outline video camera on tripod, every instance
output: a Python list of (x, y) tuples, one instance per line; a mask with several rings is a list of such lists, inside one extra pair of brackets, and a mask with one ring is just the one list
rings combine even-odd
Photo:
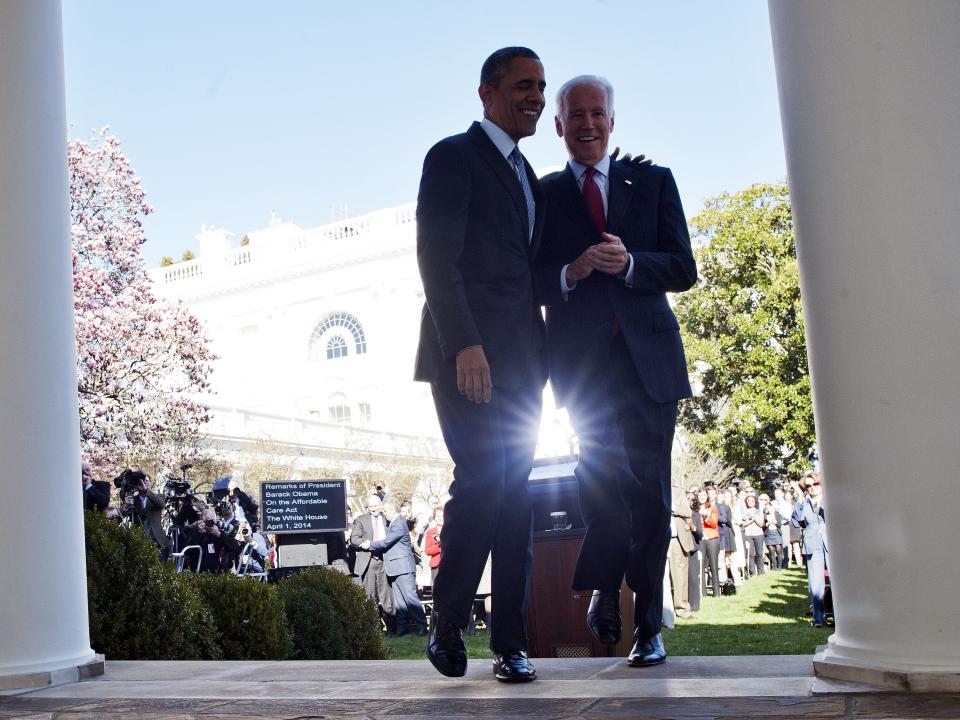
[(192, 489), (191, 483), (186, 479), (186, 471), (193, 465), (186, 464), (179, 466), (184, 478), (171, 474), (166, 475), (163, 491), (166, 507), (165, 511), (171, 527), (182, 528), (198, 520), (202, 511), (207, 506), (204, 502)]
[(126, 502), (128, 498), (138, 498), (143, 490), (147, 476), (143, 471), (126, 468), (118, 476), (113, 479), (113, 484), (118, 490), (118, 495), (121, 501), (120, 512), (123, 517), (131, 520), (135, 520), (135, 504)]

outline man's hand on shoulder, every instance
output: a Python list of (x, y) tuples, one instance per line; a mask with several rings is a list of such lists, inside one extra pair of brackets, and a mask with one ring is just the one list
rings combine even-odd
[(458, 391), (474, 403), (489, 403), (492, 395), (492, 384), (490, 368), (481, 345), (474, 345), (465, 348), (458, 353), (456, 358), (457, 378)]
[[(653, 164), (652, 159), (648, 159), (644, 154), (640, 154), (635, 157), (633, 157), (631, 153), (626, 153), (621, 160), (624, 162), (633, 164), (634, 166), (651, 165)], [(620, 151), (620, 147), (615, 147), (611, 155), (611, 161), (615, 161), (618, 157)]]

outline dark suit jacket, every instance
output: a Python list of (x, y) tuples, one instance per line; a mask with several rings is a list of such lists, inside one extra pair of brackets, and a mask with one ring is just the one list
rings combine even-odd
[(111, 483), (106, 481), (93, 481), (91, 487), (83, 490), (83, 504), (84, 510), (95, 510), (102, 513), (109, 506), (111, 493)]
[(417, 572), (408, 527), (405, 519), (399, 514), (388, 524), (384, 540), (371, 542), (371, 552), (383, 552), (385, 574), (390, 577)]
[(609, 355), (611, 319), (616, 316), (643, 387), (655, 402), (662, 403), (689, 397), (691, 392), (678, 324), (665, 293), (685, 291), (695, 284), (698, 275), (678, 191), (669, 169), (656, 166), (636, 166), (622, 162), (611, 162), (609, 174), (607, 232), (619, 236), (634, 259), (634, 285), (628, 288), (623, 280), (596, 271), (582, 281), (564, 300), (560, 287), (560, 269), (574, 260), (588, 247), (601, 241), (570, 166), (541, 180), (548, 205), (543, 241), (537, 262), (537, 276), (543, 302), (548, 305), (546, 318), (551, 383), (560, 406), (576, 401), (581, 392), (589, 394)]
[(466, 133), (443, 139), (428, 152), (424, 162), (417, 207), (417, 256), (425, 294), (414, 379), (431, 382), (456, 379), (455, 355), (468, 346), (482, 345), (489, 364), (494, 387), (517, 388), (533, 383), (545, 384), (544, 325), (533, 287), (532, 262), (539, 245), (545, 209), (544, 196), (533, 170), (526, 164), (527, 175), (537, 206), (532, 242), (529, 237), (526, 203), (518, 177), (479, 124), (475, 122)]
[[(232, 535), (222, 532), (216, 539), (207, 533), (201, 533), (194, 527), (189, 529), (183, 546), (194, 545), (199, 546), (202, 559), (200, 572), (229, 572), (241, 549), (239, 542)], [(196, 551), (192, 551), (186, 555), (185, 567), (196, 568)]]

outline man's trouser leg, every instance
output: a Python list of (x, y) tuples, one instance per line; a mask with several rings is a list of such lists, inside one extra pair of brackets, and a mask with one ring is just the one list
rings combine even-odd
[(688, 595), (688, 558), (676, 538), (671, 538), (669, 552), (670, 574), (673, 592), (674, 606), (676, 610), (690, 610)]
[(543, 390), (536, 386), (512, 389), (493, 388), (491, 403), (474, 404), (460, 394), (454, 382), (440, 381), (431, 385), (443, 436), (454, 463), (454, 479), (449, 490), (450, 498), (444, 507), (443, 560), (438, 571), (434, 592), (434, 608), (461, 628), (465, 628), (488, 554), (492, 554), (492, 588), (494, 620), (491, 647), (497, 654), (516, 649), (526, 650), (526, 620), (530, 570), (532, 562), (532, 512), (528, 492), (528, 482), (538, 432)]

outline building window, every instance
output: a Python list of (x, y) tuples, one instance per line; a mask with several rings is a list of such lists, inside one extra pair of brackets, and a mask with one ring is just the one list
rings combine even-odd
[(348, 353), (348, 349), (346, 340), (341, 334), (336, 334), (331, 336), (326, 346), (326, 357), (328, 360), (346, 356)]
[(342, 424), (349, 424), (351, 419), (351, 413), (349, 405), (343, 404), (338, 404), (329, 406), (329, 412), (331, 421)]
[(355, 317), (347, 313), (339, 312), (328, 315), (319, 322), (312, 332), (309, 343), (308, 354), (309, 360), (314, 362), (325, 358), (329, 360), (347, 356), (351, 351), (356, 354), (363, 354), (367, 352), (367, 345), (363, 328)]
[(358, 403), (359, 414), (364, 422), (369, 423), (371, 419), (371, 409), (370, 404), (365, 402)]

